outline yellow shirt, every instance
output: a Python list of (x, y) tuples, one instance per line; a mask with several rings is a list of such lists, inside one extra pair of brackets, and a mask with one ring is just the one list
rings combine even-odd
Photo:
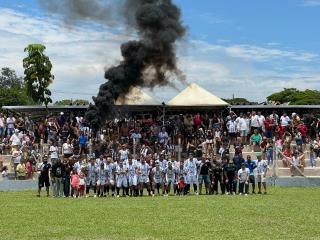
[(17, 165), (17, 170), (16, 168), (17, 174), (18, 178), (20, 176), (26, 176), (26, 169), (25, 164), (21, 164), (21, 163)]

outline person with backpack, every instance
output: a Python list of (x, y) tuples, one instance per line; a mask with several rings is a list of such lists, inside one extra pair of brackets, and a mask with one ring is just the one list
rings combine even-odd
[(62, 197), (64, 196), (63, 179), (63, 178), (65, 174), (65, 165), (61, 162), (62, 161), (58, 158), (56, 162), (53, 164), (51, 173), (52, 185), (53, 193), (53, 197)]
[(41, 189), (42, 187), (46, 187), (47, 197), (49, 197), (49, 188), (50, 186), (49, 173), (51, 166), (52, 165), (48, 163), (48, 157), (49, 156), (45, 155), (43, 157), (43, 162), (38, 165), (39, 174), (38, 185), (38, 195), (36, 196), (40, 197)]

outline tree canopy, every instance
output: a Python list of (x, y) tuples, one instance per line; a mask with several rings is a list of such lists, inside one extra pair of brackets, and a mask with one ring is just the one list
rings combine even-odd
[(279, 102), (280, 104), (289, 103), (289, 105), (315, 105), (320, 104), (320, 91), (316, 90), (310, 90), (308, 89), (304, 91), (299, 90), (295, 88), (285, 88), (284, 90), (273, 94), (267, 97), (267, 101)]
[(23, 59), (23, 66), (25, 70), (24, 72), (25, 76), (24, 79), (28, 96), (32, 98), (36, 102), (40, 104), (44, 103), (46, 106), (52, 102), (51, 96), (51, 92), (48, 88), (53, 81), (54, 77), (51, 73), (52, 65), (49, 57), (44, 54), (46, 47), (40, 44), (31, 44), (26, 47), (24, 51), (28, 54), (26, 58)]
[(33, 100), (27, 95), (26, 88), (23, 81), (23, 78), (17, 75), (15, 71), (7, 67), (5, 67), (1, 69), (0, 81), (0, 106), (11, 105), (9, 106), (20, 105), (29, 105), (34, 104)]
[(89, 101), (82, 99), (78, 99), (74, 100), (70, 99), (62, 99), (64, 100), (57, 101), (53, 104), (59, 106), (75, 105), (89, 105)]

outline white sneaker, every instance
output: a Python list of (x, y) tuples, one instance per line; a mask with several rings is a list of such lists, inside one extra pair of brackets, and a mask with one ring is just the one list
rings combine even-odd
[(239, 195), (243, 195), (241, 192)]

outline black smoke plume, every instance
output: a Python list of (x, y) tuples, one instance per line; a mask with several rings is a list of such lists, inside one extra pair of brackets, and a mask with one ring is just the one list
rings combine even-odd
[[(109, 68), (105, 73), (105, 77), (108, 81), (101, 85), (97, 97), (92, 97), (95, 105), (91, 105), (87, 112), (86, 117), (93, 129), (98, 130), (109, 116), (113, 103), (120, 97), (125, 97), (133, 87), (139, 86), (152, 88), (158, 86), (172, 85), (169, 80), (173, 75), (181, 79), (181, 73), (177, 67), (177, 61), (175, 47), (175, 43), (184, 36), (186, 30), (181, 21), (181, 13), (179, 8), (170, 0), (118, 0), (113, 4), (109, 2), (96, 0), (63, 0), (61, 1), (46, 1), (46, 7), (52, 11), (61, 13), (70, 20), (88, 19), (108, 24), (114, 24), (117, 18), (112, 16), (111, 12), (115, 15), (121, 14), (124, 18), (124, 22), (130, 27), (136, 29), (138, 36), (138, 40), (126, 42), (121, 47), (121, 51), (123, 59), (118, 66)], [(112, 11), (109, 10), (114, 6)]]

